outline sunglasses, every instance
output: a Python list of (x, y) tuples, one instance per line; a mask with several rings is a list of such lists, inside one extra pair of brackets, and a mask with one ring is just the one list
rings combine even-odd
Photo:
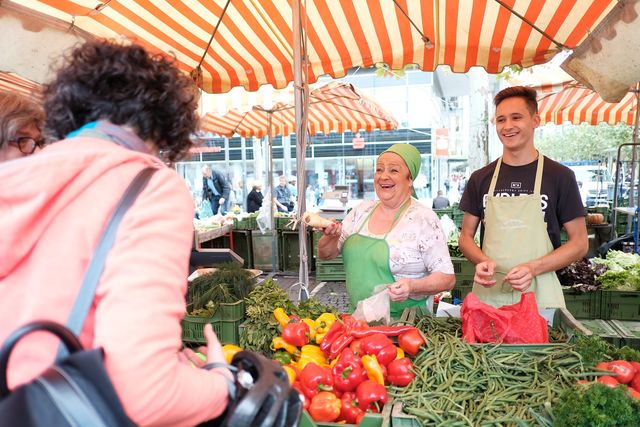
[(33, 154), (36, 148), (40, 146), (40, 148), (44, 146), (45, 140), (41, 138), (37, 139), (30, 137), (19, 137), (7, 142), (12, 145), (17, 146), (20, 152), (26, 155)]

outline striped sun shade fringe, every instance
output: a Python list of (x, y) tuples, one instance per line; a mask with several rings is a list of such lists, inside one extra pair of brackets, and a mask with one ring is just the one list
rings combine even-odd
[(619, 103), (606, 103), (596, 92), (581, 85), (576, 82), (572, 84), (555, 93), (541, 96), (539, 100), (539, 112), (542, 124), (549, 123), (561, 124), (566, 123), (588, 123), (592, 124), (605, 123), (611, 124), (624, 123), (631, 125), (635, 124), (636, 111), (638, 107), (637, 95), (635, 90), (630, 90)]
[[(397, 129), (397, 121), (378, 104), (365, 96), (351, 84), (333, 82), (310, 92), (309, 99), (309, 111), (308, 126), (310, 134), (351, 131), (356, 132), (362, 130), (370, 132), (375, 129), (384, 130)], [(245, 137), (262, 137), (268, 135), (269, 129), (269, 119), (271, 119), (271, 135), (289, 135), (295, 132), (295, 111), (293, 97), (289, 103), (278, 102), (268, 109), (261, 106), (256, 106), (251, 110), (246, 112), (233, 110), (222, 116), (211, 113), (206, 114), (202, 119), (201, 129), (220, 135), (230, 137), (236, 134)]]
[(8, 72), (0, 72), (0, 91), (17, 93), (31, 98), (37, 101), (41, 101), (41, 93), (40, 95), (41, 86), (37, 83), (22, 77), (17, 74)]
[[(455, 72), (465, 72), (474, 66), (482, 66), (490, 73), (499, 73), (506, 65), (518, 64), (524, 67), (546, 62), (560, 51), (577, 47), (616, 4), (616, 0), (301, 0), (309, 63), (308, 74), (310, 84), (325, 74), (341, 78), (349, 69), (384, 63), (392, 69), (400, 69), (409, 64), (416, 64), (421, 70), (430, 71), (445, 63)], [(252, 92), (267, 83), (281, 89), (293, 80), (292, 17), (291, 0), (243, 0), (173, 1), (125, 0), (102, 2), (94, 0), (12, 0), (12, 2), (62, 21), (98, 37), (125, 38), (136, 41), (152, 51), (175, 55), (179, 66), (186, 74), (199, 69), (201, 87), (207, 92), (223, 93), (239, 85)], [(217, 27), (210, 45), (209, 40)]]

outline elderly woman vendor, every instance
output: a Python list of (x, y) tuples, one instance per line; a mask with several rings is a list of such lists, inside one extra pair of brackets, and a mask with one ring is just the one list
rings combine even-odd
[(377, 285), (388, 284), (387, 291), (391, 300), (391, 316), (398, 317), (404, 308), (426, 305), (426, 298), (439, 292), (451, 289), (456, 281), (444, 234), (436, 214), (416, 200), (412, 182), (419, 173), (421, 161), (419, 150), (408, 144), (394, 144), (377, 158), (374, 180), (375, 191), (379, 200), (362, 202), (346, 216), (342, 224), (334, 223), (325, 229), (318, 247), (318, 256), (322, 259), (332, 259), (342, 252), (346, 271), (347, 289), (352, 310), (357, 302), (370, 296)]

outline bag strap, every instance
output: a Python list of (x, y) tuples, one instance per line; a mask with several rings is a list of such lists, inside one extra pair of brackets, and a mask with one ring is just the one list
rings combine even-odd
[[(68, 319), (66, 325), (75, 335), (79, 336), (94, 299), (98, 283), (104, 269), (105, 262), (109, 252), (115, 241), (116, 234), (120, 223), (125, 214), (141, 192), (146, 186), (151, 176), (157, 169), (149, 167), (139, 172), (127, 188), (110, 219), (103, 233), (85, 274), (80, 290)], [(60, 346), (56, 359), (58, 361), (67, 354), (65, 346)]]

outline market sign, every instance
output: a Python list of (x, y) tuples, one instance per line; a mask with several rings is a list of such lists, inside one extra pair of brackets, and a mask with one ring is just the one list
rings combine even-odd
[(352, 139), (352, 145), (353, 149), (364, 149), (365, 145), (365, 140), (358, 131)]
[(449, 143), (449, 130), (446, 128), (439, 128), (435, 130), (436, 146), (436, 150), (435, 155), (438, 157), (448, 157), (449, 153), (448, 151)]

